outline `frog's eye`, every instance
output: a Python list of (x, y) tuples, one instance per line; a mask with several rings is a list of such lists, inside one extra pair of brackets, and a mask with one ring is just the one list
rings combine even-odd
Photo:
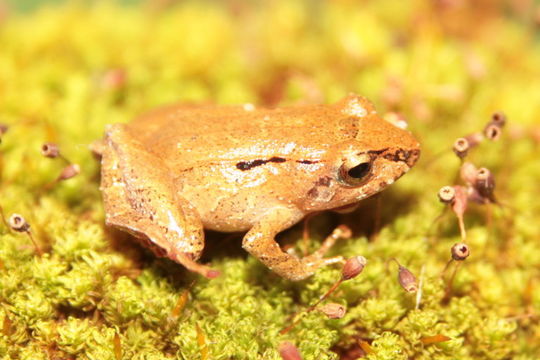
[(370, 177), (372, 168), (372, 161), (371, 157), (365, 154), (359, 154), (345, 159), (339, 170), (339, 175), (341, 180), (345, 183), (352, 186), (358, 186), (362, 184)]

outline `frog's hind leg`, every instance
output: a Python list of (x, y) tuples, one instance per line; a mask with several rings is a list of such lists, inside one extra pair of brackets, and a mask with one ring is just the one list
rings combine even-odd
[(102, 151), (102, 186), (107, 224), (129, 232), (160, 256), (165, 256), (183, 265), (189, 270), (210, 278), (219, 275), (217, 271), (196, 262), (204, 247), (204, 235), (201, 222), (196, 212), (187, 201), (173, 192), (174, 187), (169, 175), (163, 172), (166, 167), (162, 167), (161, 160), (145, 151), (120, 125), (109, 128), (106, 140), (106, 151)]

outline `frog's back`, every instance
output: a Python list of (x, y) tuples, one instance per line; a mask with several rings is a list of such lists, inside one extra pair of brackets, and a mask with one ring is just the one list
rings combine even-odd
[(258, 109), (246, 104), (246, 106), (201, 106), (197, 107), (173, 106), (159, 109), (138, 119), (125, 127), (140, 141), (145, 148), (164, 159), (176, 170), (190, 168), (215, 162), (264, 160), (271, 158), (278, 158), (310, 161), (321, 158), (328, 146), (356, 137), (358, 130), (358, 118), (342, 112), (337, 105), (317, 105), (272, 109)]

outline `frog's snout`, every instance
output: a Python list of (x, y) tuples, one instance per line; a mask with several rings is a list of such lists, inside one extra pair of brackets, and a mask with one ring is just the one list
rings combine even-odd
[(413, 149), (406, 151), (405, 160), (405, 162), (409, 168), (409, 169), (413, 167), (418, 160), (420, 156), (421, 151), (417, 148), (418, 149)]

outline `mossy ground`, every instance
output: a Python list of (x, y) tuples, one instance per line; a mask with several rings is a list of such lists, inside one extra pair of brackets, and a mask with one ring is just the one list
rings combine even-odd
[[(27, 218), (44, 255), (38, 258), (27, 236), (0, 228), (0, 355), (4, 359), (80, 358), (85, 359), (203, 359), (205, 346), (210, 359), (278, 359), (277, 344), (286, 339), (298, 345), (305, 359), (351, 358), (359, 339), (372, 344), (368, 359), (536, 359), (540, 357), (540, 277), (540, 204), (536, 201), (540, 176), (538, 134), (540, 41), (532, 9), (518, 7), (520, 2), (485, 1), (469, 2), (389, 1), (280, 1), (266, 2), (188, 2), (168, 7), (157, 1), (127, 8), (107, 0), (95, 5), (62, 5), (23, 15), (3, 11), (0, 17), (0, 122), (11, 125), (0, 146), (0, 202), (5, 214), (19, 213)], [(318, 312), (309, 313), (288, 335), (278, 335), (293, 313), (314, 302), (340, 275), (339, 267), (324, 268), (307, 281), (294, 283), (280, 279), (240, 249), (240, 241), (217, 237), (206, 257), (223, 275), (211, 282), (184, 271), (180, 266), (149, 254), (123, 236), (105, 230), (99, 188), (99, 166), (87, 146), (102, 135), (105, 123), (124, 122), (157, 105), (174, 102), (252, 103), (266, 105), (333, 101), (352, 91), (370, 97), (382, 114), (392, 110), (404, 114), (423, 147), (422, 159), (410, 173), (380, 196), (382, 231), (368, 239), (361, 230), (373, 229), (375, 201), (368, 201), (359, 212), (341, 218), (321, 217), (312, 221), (312, 249), (339, 222), (354, 226), (357, 236), (335, 247), (333, 254), (365, 256), (369, 262), (362, 275), (344, 284), (330, 300), (348, 305), (348, 313), (342, 320), (327, 320)], [(470, 154), (473, 163), (493, 170), (503, 208), (493, 208), (493, 221), (488, 227), (484, 207), (472, 206), (465, 218), (472, 254), (458, 270), (450, 300), (445, 298), (445, 283), (439, 276), (450, 255), (449, 248), (461, 239), (455, 218), (448, 212), (437, 227), (430, 227), (443, 208), (436, 196), (439, 187), (453, 183), (459, 164), (450, 149), (455, 138), (481, 129), (495, 110), (505, 111), (510, 121), (500, 142), (484, 144)], [(390, 258), (395, 257), (416, 274), (425, 266), (422, 304), (415, 311), (415, 299), (400, 288)], [(42, 142), (58, 142), (64, 155), (82, 166), (81, 175), (49, 188), (65, 164), (39, 155)], [(181, 295), (194, 279), (188, 303), (177, 319), (173, 316)], [(441, 334), (451, 337), (450, 341), (423, 346), (419, 338)], [(285, 233), (285, 242), (301, 244), (301, 228)]]

